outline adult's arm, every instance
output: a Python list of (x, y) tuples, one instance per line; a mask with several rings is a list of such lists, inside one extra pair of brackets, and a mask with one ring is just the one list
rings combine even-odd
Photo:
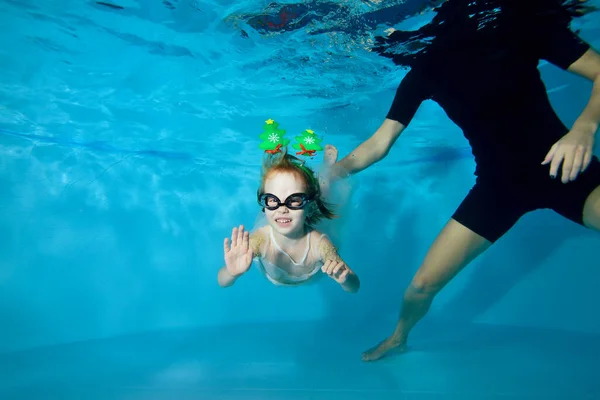
[(331, 169), (331, 177), (335, 179), (358, 173), (386, 157), (390, 150), (401, 134), (406, 129), (422, 102), (430, 97), (427, 78), (417, 69), (412, 68), (402, 80), (397, 90), (392, 104), (384, 120), (375, 133), (359, 145), (345, 157), (334, 165)]
[(590, 47), (583, 55), (568, 67), (568, 71), (588, 79), (593, 82), (593, 86), (590, 98), (585, 108), (573, 125), (573, 129), (579, 129), (593, 135), (597, 132), (600, 121), (600, 54)]
[(406, 127), (398, 121), (386, 118), (375, 133), (357, 147), (345, 157), (334, 165), (331, 172), (332, 177), (337, 178), (355, 174), (382, 160), (389, 152), (391, 148)]
[(543, 165), (550, 165), (549, 176), (557, 177), (562, 164), (561, 181), (565, 183), (575, 180), (581, 172), (585, 171), (591, 162), (595, 138), (600, 121), (600, 56), (591, 46), (567, 27), (557, 27), (546, 32), (539, 41), (540, 57), (561, 68), (586, 78), (593, 82), (593, 89), (587, 105), (573, 125), (570, 131), (552, 146), (542, 162)]

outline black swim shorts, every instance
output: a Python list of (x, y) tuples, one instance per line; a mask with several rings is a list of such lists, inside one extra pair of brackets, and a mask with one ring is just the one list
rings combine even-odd
[(537, 167), (515, 177), (501, 177), (479, 176), (475, 184), (453, 215), (453, 219), (493, 243), (503, 236), (522, 216), (531, 211), (542, 209), (551, 209), (570, 220), (583, 226), (583, 209), (587, 198), (600, 184), (600, 161), (595, 156), (588, 168), (573, 181), (565, 184), (561, 183), (561, 169), (559, 168), (557, 177), (552, 179), (549, 174), (549, 165)]

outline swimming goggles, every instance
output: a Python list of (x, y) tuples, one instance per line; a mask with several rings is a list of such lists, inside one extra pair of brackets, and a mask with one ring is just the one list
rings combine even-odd
[(283, 203), (281, 201), (278, 197), (272, 194), (268, 193), (258, 195), (258, 203), (263, 207), (269, 210), (273, 211), (284, 205), (291, 210), (299, 210), (304, 208), (308, 202), (312, 200), (312, 197), (306, 194), (302, 193), (294, 193), (287, 197)]

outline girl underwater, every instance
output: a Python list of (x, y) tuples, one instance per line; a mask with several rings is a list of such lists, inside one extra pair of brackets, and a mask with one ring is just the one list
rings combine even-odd
[[(340, 285), (346, 292), (356, 293), (360, 286), (360, 280), (339, 255), (337, 250), (326, 234), (316, 230), (315, 226), (323, 219), (331, 219), (336, 217), (326, 203), (319, 183), (312, 169), (305, 165), (303, 161), (287, 152), (288, 139), (284, 139), (285, 130), (279, 129), (276, 122), (270, 119), (265, 123), (265, 130), (261, 136), (263, 140), (261, 148), (265, 150), (265, 157), (263, 161), (261, 182), (257, 194), (257, 200), (263, 211), (266, 224), (257, 228), (252, 233), (245, 230), (243, 225), (233, 228), (230, 240), (225, 237), (224, 244), (225, 266), (218, 271), (218, 282), (221, 287), (228, 287), (249, 270), (254, 260), (259, 269), (272, 284), (284, 286), (295, 286), (315, 281), (322, 276), (327, 275)], [(297, 154), (313, 156), (317, 150), (321, 150), (313, 131), (306, 130), (293, 147), (300, 150)], [(337, 160), (337, 150), (332, 146), (326, 146), (325, 162), (331, 164)]]

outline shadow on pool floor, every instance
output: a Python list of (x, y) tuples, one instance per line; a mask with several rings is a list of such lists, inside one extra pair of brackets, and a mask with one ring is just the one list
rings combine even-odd
[(212, 400), (255, 399), (268, 400), (375, 399), (450, 399), (454, 400), (489, 399), (600, 399), (600, 374), (596, 365), (600, 359), (600, 335), (487, 325), (465, 325), (452, 327), (447, 323), (425, 323), (413, 334), (409, 353), (385, 358), (377, 362), (365, 363), (360, 360), (360, 352), (384, 338), (393, 325), (344, 326), (331, 324), (299, 322), (295, 323), (232, 326), (207, 329), (165, 331), (60, 345), (0, 355), (0, 399), (108, 399), (208, 399)]

